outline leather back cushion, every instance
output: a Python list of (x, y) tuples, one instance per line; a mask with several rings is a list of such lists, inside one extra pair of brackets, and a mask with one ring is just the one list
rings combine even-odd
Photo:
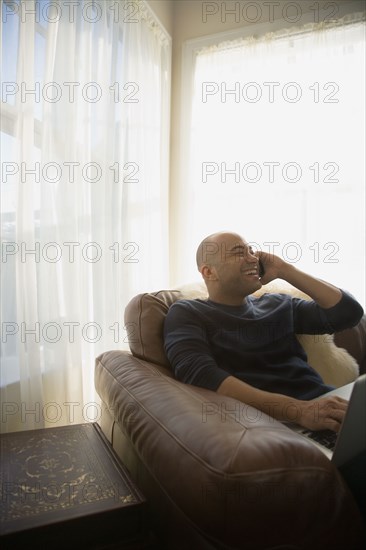
[(163, 290), (158, 292), (152, 293), (139, 294), (130, 301), (125, 310), (125, 328), (127, 332), (129, 345), (133, 355), (142, 359), (165, 366), (170, 367), (164, 351), (163, 332), (164, 319), (171, 305), (177, 300), (182, 298), (182, 293), (178, 290)]

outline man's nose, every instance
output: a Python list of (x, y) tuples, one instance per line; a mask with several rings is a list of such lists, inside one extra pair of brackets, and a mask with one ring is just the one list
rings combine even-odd
[(255, 254), (254, 252), (248, 252), (248, 253), (246, 257), (246, 261), (252, 263), (258, 263), (258, 258)]

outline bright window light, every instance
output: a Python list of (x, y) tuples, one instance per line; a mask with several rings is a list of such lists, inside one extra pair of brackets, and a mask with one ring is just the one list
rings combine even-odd
[[(258, 39), (242, 39), (203, 49), (196, 55), (191, 110), (189, 178), (190, 210), (189, 241), (193, 244), (189, 254), (193, 257), (195, 248), (203, 237), (215, 231), (225, 229), (238, 232), (260, 249), (273, 252), (302, 269), (349, 290), (365, 304), (365, 174), (364, 170), (365, 132), (365, 23), (359, 22), (315, 32), (307, 31)], [(194, 264), (186, 279), (197, 278)]]

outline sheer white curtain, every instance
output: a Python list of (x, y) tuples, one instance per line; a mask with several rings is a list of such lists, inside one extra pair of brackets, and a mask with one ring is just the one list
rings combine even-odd
[(123, 307), (135, 293), (167, 285), (167, 193), (170, 63), (171, 41), (143, 1), (78, 1), (70, 3), (27, 0), (3, 3), (2, 46), (3, 83), (2, 140), (2, 364), (1, 368), (2, 430), (9, 431), (98, 419), (100, 412), (94, 390), (94, 360), (98, 354), (108, 349), (129, 347), (123, 320)]
[(195, 248), (204, 236), (221, 229), (237, 231), (262, 250), (274, 252), (302, 268), (349, 289), (363, 304), (365, 299), (365, 101), (365, 31), (364, 14), (356, 14), (340, 21), (321, 25), (307, 25), (302, 28), (275, 31), (271, 34), (223, 42), (225, 37), (219, 36), (216, 44), (195, 51), (191, 124), (189, 129), (190, 151), (189, 173), (185, 179), (189, 184), (190, 221), (186, 229), (182, 271), (184, 280), (197, 279), (194, 257)]

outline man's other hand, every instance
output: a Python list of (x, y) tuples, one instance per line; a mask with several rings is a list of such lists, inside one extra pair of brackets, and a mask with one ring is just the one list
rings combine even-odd
[(348, 405), (348, 401), (342, 398), (335, 396), (331, 396), (309, 401), (301, 401), (300, 409), (301, 413), (298, 423), (305, 428), (312, 430), (318, 430), (329, 429), (338, 432), (340, 429)]

